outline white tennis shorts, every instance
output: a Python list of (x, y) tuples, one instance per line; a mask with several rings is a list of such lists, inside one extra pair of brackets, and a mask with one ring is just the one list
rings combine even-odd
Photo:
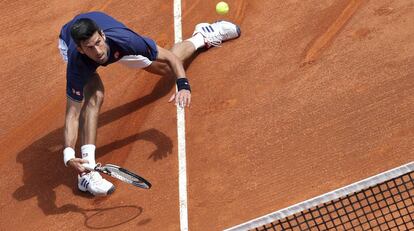
[[(144, 68), (150, 66), (153, 62), (147, 58), (147, 57), (139, 55), (129, 55), (127, 56), (123, 56), (119, 61), (119, 62), (128, 67), (138, 69)], [(68, 60), (67, 54), (68, 48), (64, 40), (60, 39), (59, 38), (59, 42), (58, 47), (61, 55), (64, 61), (67, 62)]]

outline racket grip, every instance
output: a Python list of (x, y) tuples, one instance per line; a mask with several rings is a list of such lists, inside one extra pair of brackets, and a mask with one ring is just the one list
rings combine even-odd
[(92, 165), (88, 163), (83, 163), (85, 164), (82, 164), (85, 169), (89, 171), (94, 171), (95, 169), (95, 165)]

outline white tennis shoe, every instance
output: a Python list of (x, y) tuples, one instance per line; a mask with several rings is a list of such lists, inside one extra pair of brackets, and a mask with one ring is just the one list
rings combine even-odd
[(94, 195), (97, 196), (105, 196), (110, 194), (114, 192), (115, 188), (115, 186), (110, 182), (103, 178), (102, 177), (98, 172), (92, 171), (90, 172), (85, 174), (81, 176), (78, 175), (78, 186), (79, 190), (85, 192), (89, 192)]
[(241, 31), (239, 27), (239, 26), (227, 21), (218, 21), (216, 22), (211, 24), (207, 23), (201, 23), (197, 25), (196, 26), (194, 31), (193, 36), (199, 33), (204, 37), (204, 40), (207, 48), (211, 47), (212, 46), (220, 46), (221, 43), (225, 41), (237, 38), (241, 35)]

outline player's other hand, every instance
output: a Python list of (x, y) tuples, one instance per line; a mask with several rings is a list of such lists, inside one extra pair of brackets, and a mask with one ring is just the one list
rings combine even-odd
[(188, 90), (183, 89), (178, 92), (172, 95), (169, 101), (167, 102), (175, 102), (175, 104), (180, 106), (181, 107), (185, 107), (185, 106), (189, 107), (191, 102), (191, 92)]
[(90, 163), (87, 160), (79, 158), (73, 158), (68, 161), (68, 165), (69, 165), (74, 168), (80, 173), (87, 171), (87, 170), (84, 165), (85, 164)]

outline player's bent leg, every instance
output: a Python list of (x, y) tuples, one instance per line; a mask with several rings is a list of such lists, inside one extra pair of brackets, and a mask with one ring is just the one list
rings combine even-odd
[[(82, 124), (81, 139), (82, 145), (81, 150), (82, 154), (82, 158), (87, 160), (91, 166), (95, 166), (95, 147), (99, 113), (104, 100), (104, 87), (101, 79), (98, 73), (95, 73), (89, 80), (84, 89), (84, 102), (81, 117)], [(94, 172), (90, 172), (79, 176), (78, 177), (78, 186), (79, 190), (90, 193), (97, 196), (102, 196), (111, 194), (116, 189), (112, 183), (101, 177), (100, 173)]]
[(99, 112), (104, 100), (104, 87), (101, 79), (98, 73), (95, 73), (89, 80), (84, 89), (84, 101), (82, 113), (81, 115), (82, 127), (81, 137), (82, 145), (89, 144), (95, 144), (96, 140), (96, 135), (98, 120)]

